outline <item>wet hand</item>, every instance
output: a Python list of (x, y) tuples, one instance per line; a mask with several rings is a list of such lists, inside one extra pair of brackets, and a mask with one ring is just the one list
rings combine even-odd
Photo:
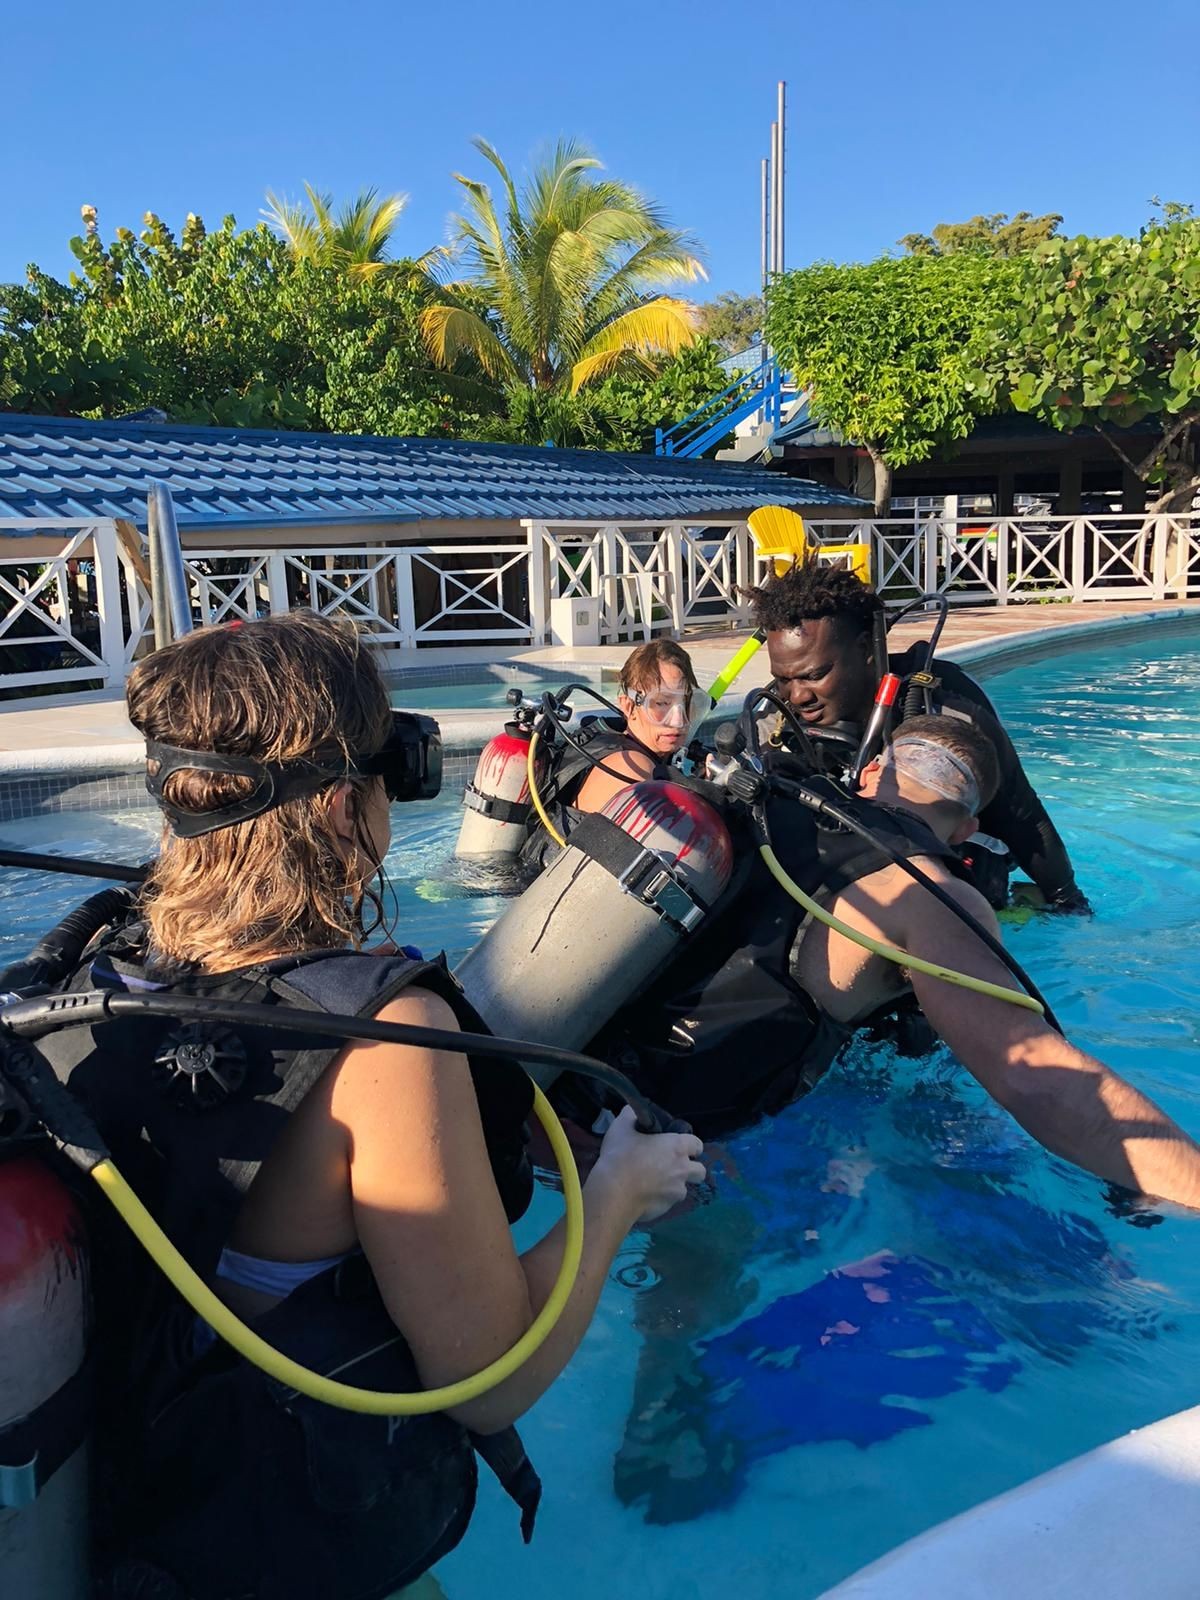
[(605, 1134), (596, 1166), (596, 1173), (605, 1172), (636, 1207), (636, 1221), (647, 1222), (661, 1216), (686, 1197), (688, 1187), (705, 1181), (706, 1169), (699, 1159), (704, 1148), (701, 1140), (689, 1133), (642, 1134), (637, 1128), (635, 1112), (626, 1106)]

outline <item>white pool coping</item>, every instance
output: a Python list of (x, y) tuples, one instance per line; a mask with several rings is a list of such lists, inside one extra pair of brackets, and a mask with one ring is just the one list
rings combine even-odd
[[(1069, 641), (1069, 649), (1108, 634), (1200, 616), (1196, 606), (1166, 605), (1160, 608), (1113, 615), (1082, 622), (1049, 624), (997, 637), (948, 646), (937, 653), (962, 665), (998, 662), (1009, 656), (1035, 653)], [(73, 746), (56, 746), (0, 751), (0, 782), (38, 776), (81, 775), (139, 769), (144, 761), (144, 746), (139, 740)], [(476, 749), (492, 737), (500, 725), (502, 708), (443, 710), (431, 707), (442, 729), (443, 746), (448, 751)], [(703, 666), (725, 661), (732, 650), (706, 643), (692, 649), (693, 658)], [(726, 708), (740, 706), (745, 690), (735, 686), (719, 703)], [(574, 659), (563, 667), (587, 665)]]

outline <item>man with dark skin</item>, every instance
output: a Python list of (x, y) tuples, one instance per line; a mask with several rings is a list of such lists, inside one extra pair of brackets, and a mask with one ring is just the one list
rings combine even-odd
[[(878, 682), (872, 641), (882, 602), (873, 590), (848, 571), (810, 562), (773, 577), (753, 592), (755, 621), (766, 633), (773, 686), (805, 725), (816, 729), (842, 729), (858, 737), (869, 718)], [(935, 680), (930, 689), (933, 711), (970, 721), (991, 739), (1000, 764), (1000, 789), (980, 817), (980, 830), (1008, 847), (1018, 867), (1028, 874), (1046, 907), (1058, 911), (1086, 912), (1091, 908), (1077, 884), (1064, 843), (1023, 770), (1020, 760), (984, 691), (961, 668), (938, 657), (927, 664), (923, 642), (889, 656), (889, 669), (903, 680), (927, 667)], [(784, 748), (796, 748), (799, 742), (784, 720), (780, 735)], [(893, 717), (902, 718), (903, 689)]]

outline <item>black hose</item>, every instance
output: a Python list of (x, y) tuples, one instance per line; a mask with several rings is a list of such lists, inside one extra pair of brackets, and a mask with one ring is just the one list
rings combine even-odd
[(139, 885), (144, 882), (152, 864), (137, 866), (0, 848), (0, 867), (24, 868), (103, 879)]
[(133, 903), (133, 897), (127, 889), (108, 888), (90, 897), (70, 912), (39, 940), (27, 957), (0, 972), (0, 992), (11, 992), (59, 982), (77, 967), (84, 951), (96, 934), (113, 922), (127, 914)]
[[(938, 617), (929, 639), (925, 642), (923, 666), (917, 670), (928, 673), (948, 615), (949, 601), (945, 594), (927, 594), (918, 597), (887, 618), (885, 627), (889, 630), (903, 618), (920, 607), (926, 607), (932, 602), (938, 609)], [(932, 699), (929, 684), (910, 684), (906, 691), (902, 709), (903, 717), (918, 715), (923, 711), (927, 716), (933, 714)]]
[(925, 888), (973, 932), (1042, 1007), (1046, 1022), (1062, 1036), (1063, 1030), (1049, 1003), (1030, 976), (998, 939), (926, 873), (837, 804), (803, 789), (801, 785), (787, 785), (793, 797), (845, 827), (887, 855), (911, 877)]
[(587, 750), (586, 745), (567, 731), (564, 718), (560, 717), (558, 703), (577, 689), (589, 694), (602, 705), (624, 720), (621, 711), (589, 685), (573, 683), (559, 690), (556, 695), (548, 693), (543, 696), (541, 708), (543, 717), (549, 719), (556, 732), (594, 768), (617, 780), (624, 785), (632, 781), (627, 773), (620, 773), (605, 764), (603, 758), (595, 756)]
[(858, 740), (838, 730), (807, 726), (791, 706), (775, 691), (766, 687), (749, 692), (743, 701), (742, 716), (752, 730), (751, 744), (756, 756), (760, 756), (760, 743), (751, 710), (757, 702), (766, 701), (773, 705), (788, 719), (807, 747), (809, 758), (814, 770), (821, 771), (818, 742), (839, 745), (852, 759), (858, 748)]
[(672, 1120), (640, 1092), (626, 1076), (608, 1064), (569, 1050), (532, 1042), (285, 1007), (219, 1000), (204, 996), (163, 993), (125, 993), (109, 990), (41, 996), (0, 1006), (0, 1028), (19, 1037), (36, 1039), (65, 1027), (89, 1025), (113, 1017), (148, 1016), (200, 1022), (217, 1021), (302, 1034), (400, 1044), (508, 1060), (539, 1062), (593, 1078), (615, 1093), (635, 1110), (642, 1131), (661, 1132)]

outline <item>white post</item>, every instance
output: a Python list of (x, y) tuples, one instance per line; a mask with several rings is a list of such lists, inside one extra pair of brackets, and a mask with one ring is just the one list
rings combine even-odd
[(273, 550), (267, 556), (267, 589), (269, 610), (272, 615), (284, 615), (290, 610), (287, 579), (286, 558), (283, 551)]
[[(96, 524), (92, 531), (92, 543), (95, 561), (97, 594), (100, 629), (100, 651), (105, 666), (104, 685), (123, 684), (125, 675), (125, 644), (121, 605), (119, 549), (116, 526), (113, 520), (109, 519)], [(131, 610), (136, 622), (136, 595), (132, 599)]]
[(620, 569), (618, 532), (615, 524), (607, 523), (600, 528), (597, 564), (601, 602), (602, 632), (609, 636), (604, 642), (619, 642), (621, 615), (624, 603), (623, 574)]
[(1073, 601), (1079, 601), (1083, 599), (1086, 580), (1085, 555), (1085, 544), (1087, 533), (1087, 520), (1083, 517), (1072, 518), (1070, 530), (1071, 552), (1070, 550), (1071, 596)]
[(997, 600), (1000, 607), (1009, 604), (1010, 539), (1022, 537), (1021, 531), (1014, 528), (1012, 518), (997, 519), (996, 570), (996, 580)]
[[(923, 527), (923, 590), (927, 593), (938, 593), (938, 559), (940, 538), (942, 527), (936, 515), (931, 514), (926, 520)], [(914, 517), (914, 532), (918, 534), (919, 530)]]
[(541, 523), (526, 519), (522, 524), (526, 532), (528, 548), (527, 561), (528, 608), (532, 646), (539, 646), (545, 643), (548, 636), (549, 549), (545, 526)]
[(666, 541), (667, 570), (669, 575), (670, 607), (673, 633), (677, 638), (682, 634), (686, 621), (687, 599), (685, 591), (685, 535), (683, 523), (673, 522), (665, 526), (662, 536)]
[(394, 553), (395, 566), (396, 622), (401, 648), (414, 648), (416, 643), (417, 624), (413, 584), (412, 551), (401, 546)]

